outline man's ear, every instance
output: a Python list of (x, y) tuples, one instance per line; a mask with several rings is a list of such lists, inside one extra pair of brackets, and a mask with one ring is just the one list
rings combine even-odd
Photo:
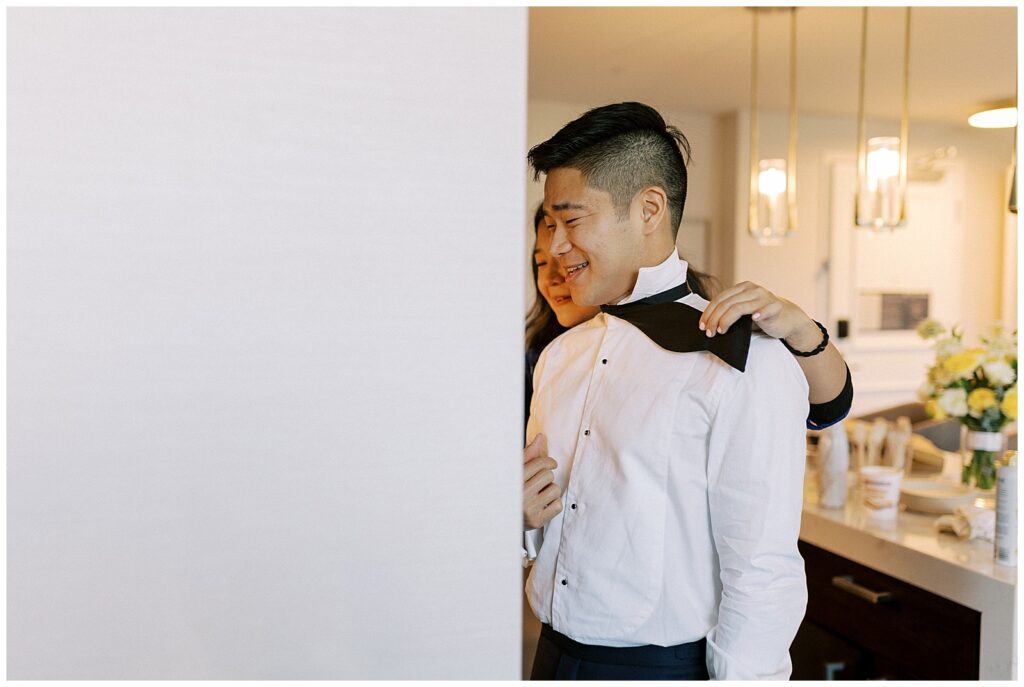
[(667, 197), (663, 189), (657, 186), (652, 186), (644, 189), (637, 195), (643, 228), (643, 235), (653, 234), (667, 218), (669, 211)]

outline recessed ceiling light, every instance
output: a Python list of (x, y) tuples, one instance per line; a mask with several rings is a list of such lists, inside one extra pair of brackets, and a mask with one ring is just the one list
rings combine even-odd
[(975, 113), (968, 118), (969, 125), (979, 128), (1008, 128), (1016, 126), (1017, 122), (1017, 108), (1010, 106), (991, 109)]

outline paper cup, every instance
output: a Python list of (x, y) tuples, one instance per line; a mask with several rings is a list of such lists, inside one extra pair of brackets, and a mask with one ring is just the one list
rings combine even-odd
[(861, 488), (864, 509), (872, 518), (887, 519), (895, 518), (898, 512), (898, 506), (900, 498), (900, 487), (902, 475), (902, 469), (886, 466), (867, 466), (859, 468)]

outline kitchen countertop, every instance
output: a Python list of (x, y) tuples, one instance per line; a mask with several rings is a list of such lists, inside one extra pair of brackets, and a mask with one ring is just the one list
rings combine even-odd
[(894, 522), (881, 523), (868, 517), (860, 505), (860, 494), (857, 488), (850, 489), (845, 509), (830, 509), (819, 506), (814, 471), (808, 468), (800, 538), (804, 541), (981, 612), (981, 642), (980, 679), (1016, 679), (1016, 591), (1017, 569), (994, 564), (993, 543), (980, 540), (961, 540), (951, 533), (937, 533), (933, 527), (937, 516), (901, 510)]

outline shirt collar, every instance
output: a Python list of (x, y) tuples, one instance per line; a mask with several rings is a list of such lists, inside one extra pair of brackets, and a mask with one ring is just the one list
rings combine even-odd
[(661, 264), (651, 267), (644, 267), (640, 268), (634, 288), (629, 296), (616, 304), (621, 305), (645, 298), (679, 285), (685, 282), (689, 263), (680, 259), (676, 247)]

